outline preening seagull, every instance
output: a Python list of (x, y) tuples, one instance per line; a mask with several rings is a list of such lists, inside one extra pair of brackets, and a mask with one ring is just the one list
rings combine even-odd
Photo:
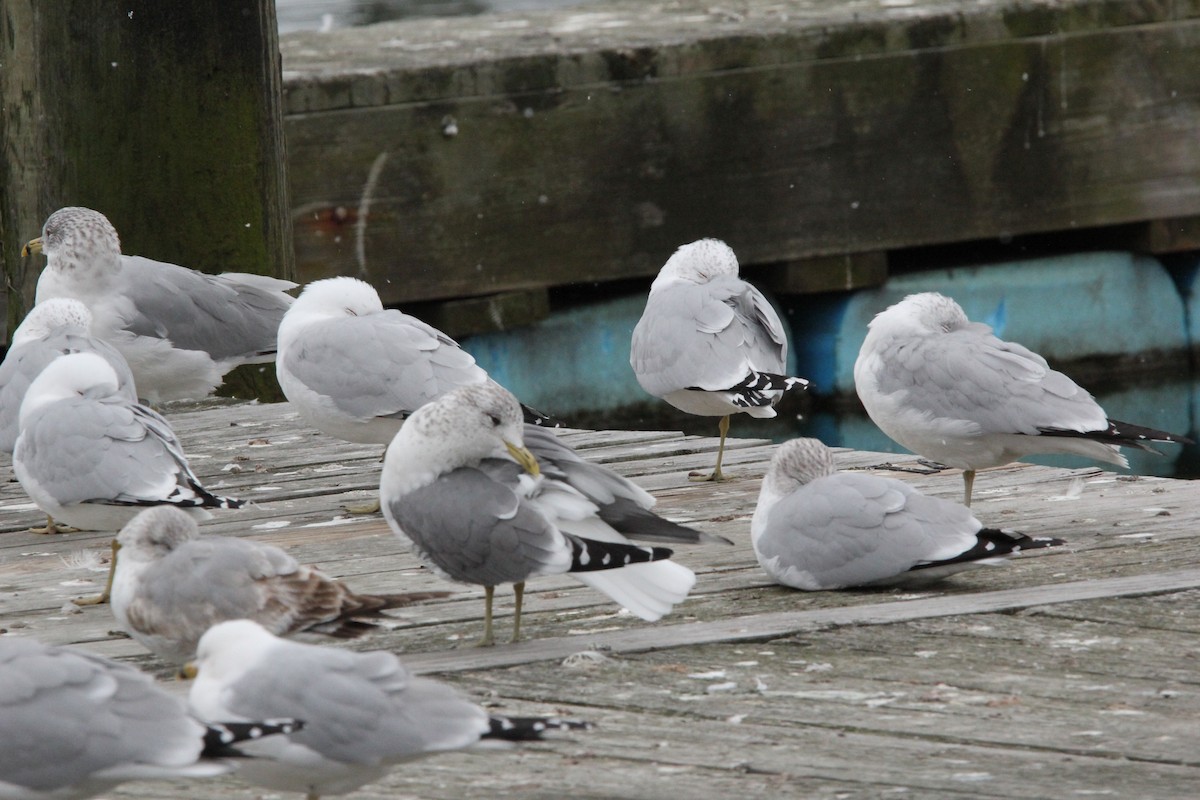
[(304, 729), (292, 735), (261, 740), (245, 748), (254, 758), (243, 765), (237, 777), (276, 791), (304, 792), (312, 800), (324, 795), (342, 795), (383, 777), (395, 765), (427, 755), (496, 743), (535, 740), (548, 730), (584, 729), (587, 723), (548, 718), (494, 717), (447, 685), (410, 674), (393, 654), (383, 651), (361, 653), (279, 639), (251, 620), (237, 620), (216, 624), (200, 640), (189, 699), (192, 711), (202, 719), (248, 719), (287, 714), (304, 720)]
[(668, 559), (670, 549), (637, 546), (628, 541), (644, 530), (647, 539), (692, 542), (705, 540), (697, 531), (666, 532), (671, 523), (643, 520), (644, 508), (623, 524), (618, 508), (629, 510), (630, 504), (611, 505), (607, 515), (598, 491), (590, 490), (596, 501), (563, 478), (542, 474), (536, 458), (525, 446), (520, 406), (510, 393), (497, 385), (481, 384), (454, 390), (414, 412), (387, 450), (381, 483), (383, 514), (393, 529), (433, 571), (448, 579), (485, 587), (485, 632), (481, 644), (492, 644), (491, 610), (494, 586), (513, 582), (517, 600), (513, 640), (519, 639), (521, 606), (525, 581), (533, 577), (565, 573), (601, 591), (639, 617), (653, 622), (686, 597), (696, 579), (691, 570)]
[(369, 620), (387, 619), (383, 611), (447, 595), (443, 592), (372, 595), (356, 593), (344, 584), (298, 562), (280, 548), (250, 539), (214, 535), (202, 536), (194, 518), (175, 507), (161, 506), (144, 510), (126, 524), (117, 537), (119, 554), (112, 587), (111, 608), (120, 626), (147, 649), (169, 662), (181, 664), (195, 657), (196, 646), (203, 633), (215, 623), (232, 619), (253, 619), (276, 635), (311, 633), (344, 639), (358, 637), (377, 628)]
[(763, 481), (751, 527), (752, 543), (761, 567), (778, 583), (807, 591), (935, 580), (965, 569), (1002, 563), (1015, 552), (1064, 544), (1056, 538), (1032, 538), (1016, 532), (984, 527), (964, 505), (924, 495), (900, 480), (859, 472), (837, 472), (831, 451), (820, 440), (800, 438), (778, 446)]
[(774, 407), (789, 388), (808, 386), (806, 379), (785, 376), (788, 342), (782, 322), (762, 293), (738, 276), (740, 266), (731, 247), (716, 239), (704, 239), (680, 247), (663, 266), (650, 289), (646, 307), (632, 334), (630, 364), (642, 389), (689, 414), (720, 417), (720, 443), (715, 470), (705, 480), (723, 480), (721, 465), (731, 414), (744, 413), (761, 418), (776, 417)]
[(954, 299), (932, 292), (911, 295), (874, 317), (854, 367), (855, 388), (871, 419), (889, 437), (920, 456), (963, 470), (965, 504), (970, 505), (975, 471), (1011, 462), (1031, 454), (1075, 454), (1124, 467), (1129, 464), (1118, 448), (1128, 445), (1155, 452), (1149, 441), (1192, 443), (1189, 438), (1110, 419), (1089, 393), (1064, 374), (1050, 368), (1044, 358), (1019, 344), (998, 339), (987, 325), (971, 322)]
[(210, 275), (173, 264), (122, 254), (117, 231), (102, 213), (82, 207), (65, 207), (48, 216), (41, 236), (28, 242), (23, 254), (44, 253), (47, 261), (37, 283), (35, 303), (57, 297), (80, 299), (93, 313), (91, 332), (115, 346), (130, 364), (140, 397), (151, 403), (208, 396), (221, 382), (225, 373), (239, 365), (270, 362), (275, 358), (277, 326), (293, 298), (285, 292), (297, 284), (265, 276), (232, 272)]

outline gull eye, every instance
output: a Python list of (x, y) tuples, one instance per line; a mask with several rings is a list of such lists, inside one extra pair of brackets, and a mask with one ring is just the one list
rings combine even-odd
[(358, 315), (355, 310), (349, 307), (347, 307), (344, 309), (347, 314), (351, 316), (358, 316)]
[(494, 427), (499, 427), (502, 421), (499, 415), (492, 413), (488, 413), (488, 417)]

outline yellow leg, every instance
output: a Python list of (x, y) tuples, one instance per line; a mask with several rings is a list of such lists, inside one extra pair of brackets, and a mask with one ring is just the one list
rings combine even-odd
[(119, 542), (114, 538), (111, 543), (111, 548), (112, 554), (109, 571), (104, 589), (99, 595), (88, 597), (73, 599), (72, 602), (76, 605), (83, 606), (104, 604), (108, 602), (110, 597), (117, 564), (118, 552), (120, 548)]
[(716, 463), (713, 473), (707, 476), (698, 476), (689, 478), (695, 481), (706, 481), (719, 482), (727, 479), (721, 469), (724, 447), (730, 424), (730, 415), (723, 416), (719, 423), (720, 441)]
[(966, 470), (963, 472), (964, 486), (964, 505), (970, 508), (972, 498), (973, 484), (975, 476), (975, 470)]
[(494, 592), (494, 586), (485, 586), (485, 629), (482, 639), (478, 642), (478, 646), (485, 647), (494, 645), (493, 629), (492, 624), (492, 616)]
[(347, 512), (353, 515), (366, 515), (378, 513), (381, 509), (381, 503), (380, 499), (377, 495), (372, 501), (361, 505), (356, 505), (346, 504), (342, 506)]
[(79, 529), (66, 525), (61, 525), (55, 522), (52, 516), (47, 513), (47, 522), (45, 527), (31, 527), (28, 532), (38, 534), (49, 534), (77, 532)]
[(523, 595), (525, 586), (525, 582), (519, 582), (514, 584), (515, 607), (515, 618), (512, 638), (510, 642), (515, 643), (520, 640), (520, 626), (523, 601)]

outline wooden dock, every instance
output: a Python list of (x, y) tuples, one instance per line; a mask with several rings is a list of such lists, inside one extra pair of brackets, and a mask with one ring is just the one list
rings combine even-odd
[[(1018, 465), (982, 473), (976, 483), (976, 514), (987, 523), (1067, 539), (1070, 546), (1026, 555), (1007, 568), (978, 570), (922, 591), (795, 592), (769, 584), (753, 559), (748, 527), (770, 446), (765, 440), (732, 440), (726, 466), (738, 479), (718, 486), (688, 483), (686, 472), (712, 463), (716, 440), (661, 432), (569, 432), (563, 435), (587, 457), (608, 464), (657, 495), (662, 514), (734, 539), (735, 547), (708, 545), (677, 553), (699, 575), (695, 594), (659, 624), (647, 624), (621, 612), (598, 593), (565, 579), (534, 580), (526, 601), (527, 642), (484, 650), (470, 646), (481, 631), (482, 591), (461, 586), (453, 597), (404, 610), (392, 627), (353, 646), (397, 651), (415, 671), (438, 673), (484, 703), (509, 713), (559, 713), (593, 720), (597, 728), (510, 753), (452, 754), (406, 765), (353, 798), (654, 798), (758, 796), (820, 798), (1022, 798), (1117, 797), (1194, 798), (1200, 795), (1200, 617), (1200, 549), (1194, 541), (1200, 509), (1200, 483)], [(254, 505), (207, 522), (203, 530), (272, 542), (364, 591), (444, 589), (447, 585), (420, 567), (379, 517), (349, 518), (340, 508), (375, 491), (379, 450), (338, 442), (305, 429), (287, 405), (214, 404), (167, 410), (203, 480)], [(167, 667), (118, 634), (108, 608), (73, 609), (70, 598), (95, 591), (103, 576), (94, 554), (107, 554), (107, 534), (33, 535), (24, 530), (40, 519), (4, 464), (0, 469), (0, 629), (114, 656), (166, 678)], [(128, 784), (107, 797), (275, 798), (228, 778), (203, 784)], [(895, 474), (932, 494), (957, 499), (962, 489), (958, 472), (927, 476)], [(885, 455), (844, 451), (837, 456), (842, 468), (877, 465)], [(499, 609), (500, 636), (510, 620), (511, 596), (505, 593)]]

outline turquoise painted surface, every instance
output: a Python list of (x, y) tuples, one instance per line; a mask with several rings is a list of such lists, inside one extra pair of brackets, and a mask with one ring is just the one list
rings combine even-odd
[(883, 287), (843, 296), (799, 297), (790, 310), (795, 345), (801, 357), (798, 369), (814, 382), (813, 390), (821, 394), (853, 393), (853, 365), (869, 322), (876, 314), (911, 293), (936, 290), (957, 300), (971, 319), (991, 325), (1000, 337), (1018, 342), (1054, 361), (1068, 361), (1093, 356), (1186, 348), (1189, 340), (1184, 302), (1169, 272), (1155, 259), (1131, 254), (1106, 252), (1078, 254), (1018, 262), (938, 270), (895, 276)]

